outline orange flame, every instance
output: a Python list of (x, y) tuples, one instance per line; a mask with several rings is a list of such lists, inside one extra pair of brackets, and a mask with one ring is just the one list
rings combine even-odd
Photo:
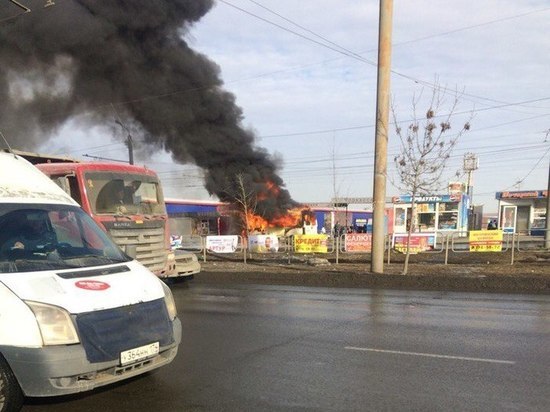
[(306, 225), (315, 225), (316, 221), (314, 213), (310, 209), (294, 208), (288, 211), (285, 215), (276, 217), (269, 221), (258, 215), (252, 213), (248, 213), (247, 219), (249, 231), (259, 231), (263, 232), (273, 228), (284, 229), (299, 227)]
[(269, 198), (276, 198), (278, 197), (280, 193), (280, 189), (275, 183), (270, 181), (266, 181), (265, 184), (265, 190), (261, 191), (257, 195), (258, 200), (261, 201), (265, 200)]
[(247, 216), (247, 220), (246, 221), (248, 226), (248, 230), (251, 231), (264, 231), (269, 225), (268, 221), (261, 217), (261, 216), (253, 214), (249, 212)]
[[(306, 225), (316, 225), (315, 214), (308, 208), (298, 208), (290, 209), (285, 215), (275, 217), (268, 221), (261, 216), (249, 212), (246, 217), (246, 220), (249, 232), (266, 232), (275, 229), (284, 229), (297, 228)], [(265, 181), (261, 191), (257, 193), (257, 198), (259, 202), (270, 198), (277, 198), (280, 194), (281, 190), (273, 181)]]

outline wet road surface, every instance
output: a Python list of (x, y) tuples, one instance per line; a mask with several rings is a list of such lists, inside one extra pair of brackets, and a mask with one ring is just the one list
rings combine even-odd
[(550, 296), (509, 295), (353, 289), (338, 289), (256, 285), (212, 285), (192, 283), (172, 286), (183, 327), (183, 338), (178, 355), (172, 364), (155, 372), (120, 384), (77, 396), (27, 400), (23, 411), (239, 411), (327, 410), (332, 411), (398, 410), (476, 410), (493, 411), (514, 410), (547, 411), (550, 392)]

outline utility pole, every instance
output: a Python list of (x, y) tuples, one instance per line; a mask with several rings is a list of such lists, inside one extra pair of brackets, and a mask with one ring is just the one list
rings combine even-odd
[(371, 271), (375, 273), (383, 273), (384, 269), (385, 223), (385, 210), (387, 163), (387, 153), (389, 114), (390, 80), (391, 72), (391, 49), (392, 27), (393, 0), (380, 0), (379, 23), (379, 39), (377, 85), (376, 127), (375, 136), (375, 148), (373, 190), (373, 223)]
[(133, 143), (131, 135), (128, 133), (127, 139), (127, 143), (129, 155), (129, 164), (132, 165), (134, 164), (133, 147)]
[(477, 170), (479, 166), (478, 160), (475, 154), (471, 153), (466, 153), (464, 156), (463, 169), (468, 173), (467, 192), (468, 196), (470, 197), (470, 201), (472, 205), (473, 193), (473, 171)]
[(129, 158), (128, 163), (131, 165), (135, 164), (134, 163), (133, 148), (133, 143), (132, 138), (130, 132), (126, 126), (127, 125), (123, 124), (121, 120), (117, 119), (116, 118), (115, 123), (119, 124), (127, 134), (126, 144), (128, 148), (128, 154)]
[(134, 163), (133, 148), (133, 143), (130, 131), (127, 127), (122, 121), (116, 109), (115, 105), (111, 102), (111, 106), (115, 115), (115, 123), (121, 126), (121, 127), (127, 134), (126, 144), (128, 148), (128, 154), (129, 158), (128, 163), (131, 165), (135, 164)]
[(475, 220), (473, 198), (473, 172), (478, 169), (479, 165), (478, 159), (476, 155), (472, 153), (466, 153), (464, 156), (463, 165), (463, 169), (467, 172), (468, 176), (467, 187), (467, 196), (468, 194), (470, 204), (468, 220), (468, 226), (470, 230), (475, 229)]
[(546, 214), (545, 239), (545, 248), (550, 251), (550, 161), (549, 163), (549, 172), (546, 197), (547, 196)]

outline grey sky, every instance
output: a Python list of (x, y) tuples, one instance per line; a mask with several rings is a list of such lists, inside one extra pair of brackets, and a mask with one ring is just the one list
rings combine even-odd
[[(258, 137), (257, 144), (282, 159), (281, 175), (292, 197), (299, 202), (323, 202), (334, 196), (372, 196), (372, 186), (378, 21), (378, 0), (226, 0), (218, 1), (215, 7), (185, 35), (190, 46), (219, 64), (226, 89), (235, 94), (237, 103), (243, 110), (245, 127), (253, 129)], [(412, 96), (431, 96), (430, 86), (437, 76), (441, 85), (464, 92), (454, 121), (458, 125), (473, 111), (472, 129), (461, 140), (449, 165), (447, 180), (455, 180), (454, 173), (461, 168), (464, 153), (478, 154), (480, 166), (474, 176), (474, 203), (484, 203), (486, 212), (496, 211), (495, 191), (505, 190), (546, 189), (550, 156), (550, 87), (547, 74), (550, 67), (550, 3), (546, 1), (395, 1), (394, 7), (391, 91), (399, 119), (406, 121), (412, 117)], [(100, 130), (79, 130), (75, 124), (68, 124), (61, 131), (57, 140), (50, 140), (43, 149), (81, 156), (85, 153), (113, 158), (125, 158), (124, 146), (109, 138)], [(200, 171), (172, 163), (169, 155), (158, 155), (139, 159), (160, 172), (168, 197), (208, 199), (201, 187)], [(397, 147), (396, 136), (390, 132), (388, 165), (390, 177), (393, 172), (392, 155)], [(67, 136), (78, 137), (71, 149), (67, 149)], [(399, 194), (388, 181), (388, 195)], [(424, 112), (428, 104), (421, 100), (418, 111)], [(452, 100), (450, 94), (442, 113)]]
[[(220, 65), (227, 88), (236, 94), (238, 103), (244, 110), (246, 124), (255, 129), (260, 137), (259, 144), (282, 155), (284, 162), (282, 174), (292, 195), (299, 201), (322, 201), (331, 197), (335, 191), (342, 196), (370, 196), (372, 191), (374, 124), (374, 108), (376, 96), (376, 66), (377, 53), (378, 1), (271, 1), (227, 0), (218, 4), (193, 30), (194, 45)], [(550, 64), (550, 39), (545, 34), (550, 30), (550, 4), (545, 1), (459, 1), (394, 1), (392, 76), (391, 88), (399, 119), (408, 120), (412, 115), (412, 97), (422, 93), (428, 98), (432, 91), (419, 82), (433, 83), (436, 75), (443, 86), (465, 92), (457, 112), (475, 111), (471, 131), (463, 137), (449, 166), (449, 180), (461, 166), (464, 153), (473, 152), (479, 156), (480, 167), (474, 176), (474, 203), (486, 203), (486, 209), (495, 209), (494, 192), (506, 189), (540, 189), (546, 187), (550, 154), (550, 137), (544, 142), (550, 123), (550, 83), (546, 77)], [(394, 170), (391, 160), (397, 146), (395, 135), (391, 132), (389, 144), (389, 174)], [(315, 41), (305, 39), (275, 25), (281, 26)], [(359, 54), (364, 60), (346, 56), (351, 52)], [(396, 194), (396, 189), (389, 184), (388, 194)], [(338, 45), (345, 49), (344, 55), (335, 51)], [(327, 40), (331, 40), (329, 47), (319, 46)], [(458, 125), (465, 116), (455, 116)], [(419, 103), (420, 112), (428, 108)], [(447, 108), (453, 100), (449, 95)]]

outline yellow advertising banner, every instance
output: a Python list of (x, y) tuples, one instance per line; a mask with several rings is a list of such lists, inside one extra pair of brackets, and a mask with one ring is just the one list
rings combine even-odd
[(503, 230), (475, 230), (469, 232), (469, 248), (470, 252), (502, 252)]
[(296, 253), (328, 253), (327, 244), (328, 235), (318, 234), (316, 235), (294, 235), (294, 249)]

